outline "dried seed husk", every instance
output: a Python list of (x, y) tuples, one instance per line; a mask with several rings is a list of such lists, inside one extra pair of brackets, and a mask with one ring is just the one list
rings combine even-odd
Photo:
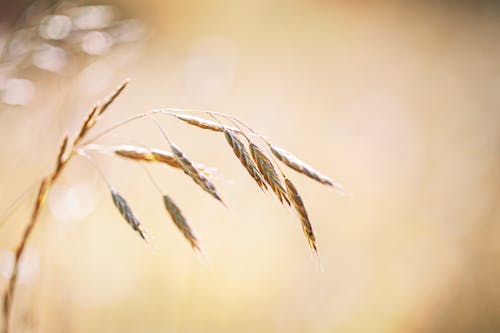
[(122, 92), (130, 80), (127, 79), (118, 86), (104, 101), (93, 106), (92, 110), (89, 113), (85, 119), (76, 138), (75, 137), (74, 144), (75, 146), (82, 140), (90, 129), (94, 126), (96, 122), (98, 117), (103, 113), (104, 113), (109, 106), (118, 96)]
[(67, 152), (68, 148), (69, 136), (66, 134), (63, 139), (62, 143), (60, 147), (56, 166), (53, 172), (51, 177), (51, 181), (55, 180), (59, 175), (66, 164), (68, 159), (69, 154)]
[(208, 193), (213, 197), (219, 201), (224, 204), (224, 203), (218, 194), (214, 185), (208, 179), (188, 157), (181, 151), (179, 147), (171, 143), (170, 146), (173, 154), (177, 161), (180, 165), (185, 174), (191, 177), (194, 182), (199, 185), (202, 189)]
[(286, 191), (283, 186), (279, 177), (272, 163), (262, 150), (254, 144), (250, 142), (249, 147), (250, 153), (258, 168), (260, 172), (275, 194), (282, 204), (284, 200), (289, 206), (291, 204), (287, 198)]
[[(138, 161), (149, 162), (156, 162), (166, 164), (172, 167), (177, 168), (182, 170), (181, 166), (177, 160), (171, 152), (166, 151), (155, 148), (153, 148), (150, 150), (145, 148), (128, 145), (121, 145), (119, 146), (115, 146), (109, 147), (113, 152), (119, 156)], [(208, 178), (212, 176), (209, 168), (202, 164), (194, 163), (194, 164), (199, 171)]]
[(155, 158), (151, 151), (147, 149), (139, 147), (126, 145), (121, 145), (123, 146), (116, 146), (111, 148), (114, 152), (117, 155), (131, 159), (142, 161), (150, 162), (155, 160)]
[(127, 202), (115, 189), (111, 189), (112, 198), (114, 204), (127, 222), (145, 241), (146, 239), (145, 232), (140, 221), (135, 215)]
[(173, 167), (177, 168), (181, 168), (180, 164), (172, 154), (172, 153), (162, 150), (154, 148), (151, 151), (155, 161), (167, 164)]
[(176, 226), (183, 234), (185, 238), (190, 244), (193, 249), (200, 251), (197, 238), (194, 234), (191, 228), (179, 207), (175, 203), (168, 195), (163, 195), (164, 204), (166, 208), (170, 215), (173, 222)]
[(102, 102), (100, 104), (98, 109), (97, 116), (99, 116), (106, 111), (110, 104), (112, 104), (114, 101), (121, 93), (125, 88), (129, 82), (129, 79), (126, 79)]
[(297, 190), (293, 183), (287, 178), (285, 178), (285, 182), (287, 194), (289, 199), (298, 215), (300, 219), (302, 227), (307, 239), (310, 246), (314, 252), (317, 252), (316, 241), (314, 234), (304, 203)]
[(190, 115), (182, 114), (173, 114), (175, 117), (191, 125), (204, 129), (212, 130), (213, 131), (222, 132), (224, 129), (222, 125), (220, 124), (203, 118)]
[(90, 128), (92, 128), (95, 123), (96, 119), (96, 115), (98, 111), (98, 105), (94, 105), (94, 106), (85, 119), (76, 138), (75, 139), (74, 144), (75, 146), (83, 139)]
[(175, 117), (191, 125), (204, 129), (212, 130), (213, 131), (222, 132), (226, 129), (230, 130), (234, 132), (241, 132), (236, 128), (232, 127), (224, 126), (220, 123), (208, 120), (200, 117), (184, 114), (172, 113)]
[(341, 191), (345, 191), (342, 185), (334, 180), (322, 174), (309, 165), (298, 158), (291, 153), (279, 147), (270, 145), (270, 148), (274, 156), (286, 165), (291, 168), (298, 172), (303, 174), (321, 183), (332, 187)]
[(223, 132), (228, 143), (232, 148), (234, 153), (241, 163), (245, 168), (250, 175), (256, 182), (260, 188), (268, 189), (263, 179), (261, 174), (252, 160), (247, 151), (244, 145), (237, 137), (232, 134), (227, 129)]

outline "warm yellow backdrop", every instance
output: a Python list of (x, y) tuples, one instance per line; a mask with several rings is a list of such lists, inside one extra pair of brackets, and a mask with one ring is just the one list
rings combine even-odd
[[(164, 190), (176, 199), (201, 239), (207, 259), (199, 259), (169, 221), (158, 194), (140, 167), (128, 161), (102, 156), (96, 158), (113, 185), (127, 198), (155, 239), (147, 247), (117, 214), (105, 184), (85, 161), (75, 159), (52, 192), (27, 252), (24, 274), (15, 303), (14, 326), (21, 332), (260, 332), (492, 332), (500, 330), (500, 168), (500, 8), (490, 2), (391, 2), (269, 1), (115, 1), (119, 15), (140, 19), (142, 42), (82, 60), (82, 70), (48, 76), (36, 69), (18, 74), (37, 83), (33, 101), (22, 108), (0, 103), (0, 207), (4, 212), (17, 197), (52, 167), (60, 139), (65, 131), (75, 131), (87, 110), (125, 77), (133, 79), (127, 89), (107, 113), (98, 128), (151, 108), (168, 107), (206, 108), (235, 115), (275, 142), (344, 184), (353, 195), (343, 196), (290, 170), (289, 174), (302, 193), (317, 235), (321, 267), (318, 271), (293, 212), (280, 206), (272, 196), (262, 194), (233, 155), (222, 136), (190, 127), (173, 119), (161, 119), (166, 131), (193, 159), (218, 169), (216, 184), (229, 209), (224, 208), (177, 171), (160, 166), (150, 167)], [(10, 254), (29, 215), (31, 195), (0, 229), (0, 266), (4, 285)], [(167, 148), (159, 132), (145, 119), (116, 131), (123, 136), (106, 138), (102, 143), (140, 143)]]

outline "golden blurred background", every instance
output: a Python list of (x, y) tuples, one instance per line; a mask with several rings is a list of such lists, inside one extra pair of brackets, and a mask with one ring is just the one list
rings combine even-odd
[[(292, 171), (288, 172), (302, 194), (318, 239), (319, 266), (313, 258), (294, 213), (257, 189), (220, 134), (203, 131), (169, 118), (160, 118), (165, 131), (195, 160), (217, 168), (215, 184), (229, 208), (225, 209), (178, 171), (155, 165), (149, 168), (164, 191), (176, 199), (199, 236), (206, 258), (195, 255), (163, 210), (161, 198), (139, 165), (126, 160), (94, 155), (110, 182), (126, 197), (154, 238), (147, 247), (116, 211), (105, 183), (86, 160), (74, 159), (52, 191), (22, 262), (12, 329), (16, 332), (500, 332), (500, 6), (494, 1), (292, 1), (226, 0), (194, 1), (120, 1), (58, 2), (0, 1), (0, 215), (8, 210), (20, 195), (28, 193), (0, 229), (0, 281), (3, 288), (11, 272), (13, 250), (30, 215), (38, 180), (52, 169), (63, 133), (74, 133), (91, 106), (128, 76), (132, 82), (97, 125), (101, 130), (119, 120), (150, 109), (168, 107), (209, 109), (232, 114), (344, 185), (352, 195), (343, 196)], [(150, 121), (143, 119), (120, 128), (99, 143), (139, 143), (166, 149), (166, 143)]]

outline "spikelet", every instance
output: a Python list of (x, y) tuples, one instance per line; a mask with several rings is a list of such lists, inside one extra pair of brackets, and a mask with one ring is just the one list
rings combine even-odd
[(129, 79), (126, 79), (102, 102), (100, 103), (96, 117), (97, 116), (99, 116), (106, 111), (106, 110), (121, 93), (125, 88), (129, 82)]
[(177, 228), (182, 232), (185, 238), (190, 244), (193, 249), (200, 251), (197, 239), (179, 207), (175, 203), (169, 196), (163, 195), (164, 204), (172, 219)]
[(129, 81), (128, 79), (123, 82), (102, 102), (95, 105), (94, 106), (85, 119), (76, 138), (75, 139), (73, 145), (76, 146), (85, 136), (90, 129), (94, 126), (96, 122), (98, 117), (103, 113), (104, 113), (109, 106), (118, 96), (122, 92), (128, 83)]
[(316, 241), (308, 215), (304, 204), (302, 199), (299, 194), (296, 188), (293, 184), (289, 179), (285, 177), (285, 181), (286, 189), (288, 197), (297, 213), (300, 219), (304, 233), (305, 234), (310, 246), (316, 254), (317, 252)]
[(83, 139), (88, 131), (92, 128), (95, 123), (96, 119), (96, 115), (98, 111), (99, 106), (95, 105), (89, 113), (85, 119), (76, 138), (75, 137), (74, 144), (75, 146)]
[(199, 185), (203, 190), (207, 192), (212, 196), (219, 201), (224, 204), (224, 203), (218, 194), (215, 187), (207, 178), (187, 156), (175, 145), (171, 143), (170, 146), (173, 154), (176, 159), (180, 165), (185, 174), (191, 177), (195, 183)]
[(151, 151), (155, 161), (167, 164), (173, 167), (177, 168), (181, 168), (180, 164), (179, 163), (172, 154), (172, 153), (162, 150), (154, 148)]
[(215, 122), (199, 117), (183, 114), (173, 114), (175, 117), (189, 124), (196, 126), (200, 128), (206, 129), (214, 131), (221, 132), (224, 130), (223, 126)]
[(295, 156), (291, 153), (279, 147), (270, 145), (270, 148), (274, 156), (278, 158), (282, 162), (289, 167), (300, 173), (301, 173), (321, 183), (332, 187), (340, 191), (345, 191), (342, 185), (334, 180), (328, 177), (323, 175), (312, 167)]
[(115, 189), (111, 189), (112, 198), (114, 204), (127, 222), (144, 240), (146, 240), (145, 231), (144, 231), (141, 223), (135, 215), (131, 209), (127, 202)]
[(62, 143), (60, 147), (59, 152), (57, 159), (56, 166), (53, 172), (51, 177), (51, 181), (54, 181), (59, 175), (66, 164), (69, 156), (67, 152), (68, 144), (69, 140), (69, 136), (66, 134), (63, 139)]
[(234, 153), (240, 161), (250, 175), (256, 182), (260, 188), (268, 189), (259, 171), (250, 157), (244, 145), (237, 137), (233, 135), (227, 129), (223, 132), (228, 143), (232, 148)]
[(122, 146), (117, 146), (111, 147), (114, 153), (122, 157), (125, 157), (131, 159), (142, 161), (150, 162), (155, 160), (155, 158), (151, 151), (147, 149), (134, 146), (124, 145), (120, 145)]
[[(175, 168), (182, 169), (181, 165), (179, 163), (172, 153), (163, 150), (152, 148), (151, 152), (154, 158), (154, 161), (166, 164), (171, 166)], [(212, 172), (209, 170), (212, 169), (200, 163), (193, 162), (193, 164), (199, 171), (202, 174), (206, 177), (209, 178), (213, 177)]]
[(283, 200), (289, 205), (291, 204), (287, 198), (286, 192), (276, 171), (274, 167), (269, 159), (261, 149), (251, 142), (249, 146), (250, 153), (258, 168), (260, 172), (275, 194), (282, 204)]
[(222, 124), (215, 122), (199, 117), (184, 114), (172, 113), (175, 117), (191, 125), (204, 129), (212, 130), (213, 131), (222, 132), (226, 129), (230, 130), (234, 132), (241, 132), (237, 128), (224, 126)]
[[(150, 150), (145, 148), (127, 145), (122, 145), (118, 146), (113, 146), (109, 148), (116, 154), (122, 157), (138, 161), (149, 162), (156, 162), (166, 164), (172, 167), (177, 168), (182, 170), (181, 166), (174, 156), (170, 152), (154, 148)], [(193, 163), (200, 172), (208, 178), (213, 176), (211, 172), (209, 167), (199, 163)]]

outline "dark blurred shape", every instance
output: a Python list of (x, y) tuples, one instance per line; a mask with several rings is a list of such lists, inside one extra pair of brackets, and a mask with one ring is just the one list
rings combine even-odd
[[(145, 30), (140, 21), (133, 19), (120, 20), (118, 8), (108, 5), (80, 5), (76, 2), (60, 1), (13, 2), (3, 13), (5, 21), (2, 28), (0, 24), (0, 94), (0, 102), (10, 105), (27, 105), (34, 98), (36, 86), (33, 78), (44, 79), (47, 74), (63, 74), (71, 76), (78, 74), (88, 57), (92, 60), (102, 57), (121, 45), (139, 41), (144, 36)], [(42, 73), (35, 71), (40, 69)]]

